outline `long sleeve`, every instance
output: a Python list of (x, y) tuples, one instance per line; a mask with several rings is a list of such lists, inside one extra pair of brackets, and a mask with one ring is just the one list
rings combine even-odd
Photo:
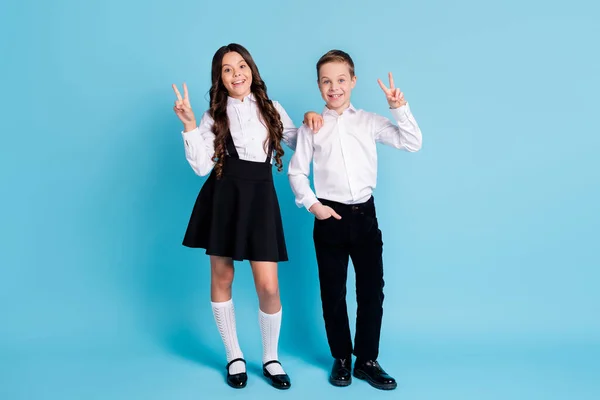
[(421, 149), (422, 143), (422, 133), (414, 117), (411, 112), (408, 104), (396, 109), (391, 109), (392, 114), (398, 125), (393, 124), (389, 119), (379, 115), (373, 114), (373, 123), (372, 127), (376, 141), (396, 148), (406, 150), (410, 152), (415, 152)]
[(309, 178), (311, 163), (313, 156), (313, 135), (311, 129), (303, 125), (298, 131), (296, 150), (291, 159), (288, 170), (288, 175), (291, 187), (295, 197), (296, 205), (300, 207), (304, 206), (307, 210), (318, 201), (317, 197), (311, 188)]
[(207, 112), (205, 112), (198, 127), (191, 131), (182, 133), (184, 144), (186, 159), (196, 174), (204, 176), (210, 173), (214, 165), (212, 160), (214, 153), (214, 141), (215, 137), (211, 129), (214, 122)]
[(276, 109), (279, 113), (283, 126), (283, 141), (290, 149), (295, 150), (297, 145), (298, 130), (295, 126), (293, 122), (285, 110), (278, 102), (274, 101), (274, 105)]

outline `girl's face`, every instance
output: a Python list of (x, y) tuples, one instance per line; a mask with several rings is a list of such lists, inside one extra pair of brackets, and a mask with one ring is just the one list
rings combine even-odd
[(221, 71), (221, 79), (228, 92), (229, 96), (237, 99), (242, 100), (251, 93), (252, 75), (252, 71), (246, 62), (238, 52), (228, 52), (223, 57)]

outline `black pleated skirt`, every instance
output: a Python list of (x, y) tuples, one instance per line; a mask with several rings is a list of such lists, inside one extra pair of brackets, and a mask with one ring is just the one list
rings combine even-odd
[(253, 162), (227, 156), (224, 164), (222, 177), (218, 180), (214, 169), (201, 189), (194, 206), (182, 245), (189, 247), (206, 249), (206, 254), (231, 258), (238, 261), (247, 260), (280, 262), (288, 259), (279, 204), (273, 181), (271, 162)]

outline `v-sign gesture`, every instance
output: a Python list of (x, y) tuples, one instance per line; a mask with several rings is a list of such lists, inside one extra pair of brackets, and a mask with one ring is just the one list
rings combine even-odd
[(178, 117), (184, 125), (187, 131), (196, 128), (196, 120), (190, 103), (187, 85), (184, 82), (183, 86), (184, 94), (183, 99), (176, 85), (174, 83), (172, 86), (177, 98), (173, 109)]
[(392, 109), (398, 108), (407, 104), (407, 102), (404, 98), (404, 94), (400, 90), (400, 89), (395, 87), (393, 77), (390, 71), (388, 75), (389, 77), (389, 82), (390, 88), (387, 88), (379, 78), (378, 82), (385, 94), (389, 105)]

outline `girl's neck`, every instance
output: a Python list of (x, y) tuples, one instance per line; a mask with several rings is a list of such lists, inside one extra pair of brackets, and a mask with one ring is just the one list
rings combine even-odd
[(227, 94), (232, 98), (238, 100), (242, 102), (252, 93), (250, 92), (247, 93), (243, 95), (235, 95)]

